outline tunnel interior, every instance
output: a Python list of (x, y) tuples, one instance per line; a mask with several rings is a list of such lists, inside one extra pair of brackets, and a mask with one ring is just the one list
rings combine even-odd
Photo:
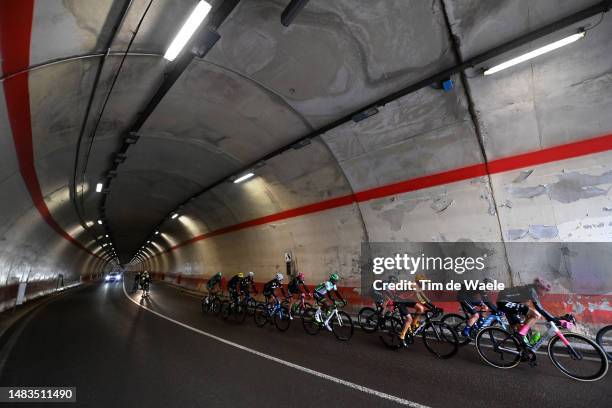
[[(581, 252), (558, 262), (511, 248), (513, 243), (604, 243), (612, 241), (612, 21), (605, 11), (611, 2), (550, 0), (531, 2), (516, 0), (500, 2), (311, 0), (287, 27), (279, 20), (287, 0), (211, 1), (212, 9), (189, 48), (172, 61), (163, 57), (170, 42), (198, 1), (190, 0), (158, 1), (22, 0), (1, 4), (0, 141), (0, 305), (4, 310), (13, 306), (20, 283), (27, 282), (28, 299), (80, 282), (95, 280), (113, 268), (151, 272), (155, 278), (198, 290), (217, 271), (227, 276), (252, 270), (259, 284), (286, 270), (285, 254), (290, 254), (292, 272), (301, 271), (313, 285), (338, 272), (343, 293), (357, 300), (361, 295), (360, 253), (369, 243), (438, 243), (469, 242), (497, 245), (489, 277), (518, 286), (541, 276), (553, 282), (550, 307), (570, 308), (586, 327), (610, 320), (612, 288), (609, 251)], [(485, 69), (561, 38), (586, 32), (577, 42), (492, 75), (482, 75)], [(566, 17), (592, 10), (573, 22)]]

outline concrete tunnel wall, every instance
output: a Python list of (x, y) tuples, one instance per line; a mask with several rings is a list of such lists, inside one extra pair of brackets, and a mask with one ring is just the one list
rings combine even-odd
[[(612, 130), (612, 59), (606, 38), (612, 37), (612, 23), (607, 19), (578, 46), (491, 77), (467, 76), (467, 85), (459, 76), (453, 77), (457, 87), (449, 93), (427, 88), (391, 103), (370, 119), (336, 128), (304, 148), (279, 155), (257, 171), (257, 178), (238, 187), (228, 184), (214, 189), (182, 208), (179, 223), (164, 225), (163, 244), (139, 269), (149, 269), (185, 286), (200, 287), (207, 277), (220, 270), (227, 275), (253, 270), (261, 283), (284, 269), (283, 252), (292, 251), (297, 270), (305, 273), (309, 283), (316, 284), (333, 271), (341, 273), (343, 286), (359, 291), (359, 255), (361, 242), (454, 242), (464, 240), (479, 242), (552, 242), (609, 241), (612, 237), (612, 218), (610, 210), (611, 152), (604, 151), (564, 160), (546, 149), (584, 140), (586, 145)], [(510, 251), (499, 256), (491, 275), (509, 284), (526, 284), (540, 275), (554, 282), (554, 294), (545, 299), (553, 310), (575, 312), (584, 324), (597, 324), (611, 319), (612, 275), (607, 254), (591, 259), (587, 268), (582, 261), (591, 254), (582, 254), (564, 268), (555, 269), (540, 258)], [(507, 23), (525, 15), (520, 2), (508, 2), (506, 7), (488, 9), (480, 4), (445, 2), (452, 32), (464, 59), (568, 13), (569, 4), (543, 1), (526, 25)], [(360, 200), (359, 193), (400, 182), (484, 163), (483, 152), (490, 163), (500, 159), (518, 160), (517, 155), (534, 151), (537, 164), (513, 170), (471, 177), (403, 193), (381, 193), (374, 199)], [(357, 193), (345, 204), (310, 213), (299, 208), (352, 194)], [(478, 17), (491, 19), (491, 24), (471, 25)], [(451, 49), (450, 38), (442, 33), (443, 48)], [(293, 108), (307, 116), (309, 111), (296, 103)], [(442, 61), (455, 62), (448, 54), (443, 54)], [(294, 208), (305, 215), (285, 214)], [(507, 32), (499, 33), (500, 22)], [(173, 238), (188, 236), (191, 240)]]
[[(359, 286), (359, 255), (361, 242), (451, 242), (610, 241), (612, 237), (610, 146), (596, 137), (612, 133), (611, 21), (609, 15), (578, 43), (488, 78), (473, 70), (452, 78), (456, 86), (450, 93), (428, 87), (390, 103), (369, 119), (335, 128), (299, 150), (290, 150), (266, 162), (251, 181), (238, 185), (225, 182), (182, 207), (178, 221), (165, 221), (149, 251), (151, 259), (132, 268), (150, 270), (195, 288), (215, 272), (256, 271), (259, 283), (284, 270), (283, 252), (290, 250), (309, 283), (317, 283), (333, 270), (342, 274), (345, 291), (355, 292)], [(312, 1), (288, 30), (277, 22), (285, 1), (243, 1), (219, 29), (222, 39), (204, 59), (195, 59), (148, 119), (110, 191), (106, 211), (116, 247), (132, 256), (161, 218), (196, 191), (261, 156), (376, 99), (457, 63), (457, 52), (465, 59), (597, 2), (593, 1), (485, 2), (418, 1), (407, 6), (405, 1)], [(2, 183), (0, 261), (7, 286), (28, 274), (52, 281), (60, 273), (72, 280), (103, 271), (99, 246), (82, 227), (69, 198), (78, 134), (94, 79), (97, 58), (69, 60), (12, 77), (18, 71), (59, 58), (105, 51), (110, 25), (118, 16), (118, 2), (100, 1), (93, 6), (73, 1), (22, 1), (33, 6), (30, 21), (20, 22), (32, 32), (7, 32), (29, 41), (12, 47), (5, 32), (1, 46), (3, 85), (0, 112)], [(168, 64), (159, 57), (193, 1), (155, 2), (131, 49), (144, 55), (127, 57), (98, 129), (80, 188), (85, 221), (96, 221), (98, 198), (92, 188), (103, 175), (126, 130), (161, 79)], [(543, 273), (556, 284), (550, 307), (573, 310), (588, 324), (611, 320), (612, 279), (605, 260), (588, 271), (577, 264), (562, 271), (542, 270), (541, 260), (506, 253), (497, 260), (494, 275), (507, 283), (522, 284)], [(36, 183), (25, 183), (15, 147), (31, 137), (32, 157), (42, 200), (34, 200)], [(113, 43), (113, 50), (125, 50), (145, 3), (137, 1)], [(121, 59), (110, 56), (101, 75), (99, 89), (108, 90)], [(26, 105), (29, 110), (29, 133), (13, 119)], [(105, 94), (101, 91), (93, 101), (92, 112), (102, 108)], [(515, 165), (526, 152), (536, 152), (525, 167)], [(557, 146), (582, 152), (576, 157), (550, 148)], [(106, 232), (95, 224), (87, 227), (98, 237)], [(52, 219), (66, 235), (49, 225)]]

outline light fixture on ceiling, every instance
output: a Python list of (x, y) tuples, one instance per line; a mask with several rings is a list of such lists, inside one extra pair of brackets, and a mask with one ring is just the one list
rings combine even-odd
[(517, 57), (497, 65), (484, 71), (482, 75), (490, 75), (508, 68), (554, 50), (574, 42), (584, 37), (586, 33), (584, 30), (564, 38)]
[(161, 233), (159, 231), (155, 231), (155, 235), (159, 235)]
[(102, 226), (103, 222), (102, 220), (98, 220), (97, 222), (100, 226), (101, 224)]
[(240, 183), (249, 179), (253, 177), (254, 175), (254, 173), (248, 173), (240, 177), (233, 181), (234, 184)]
[(103, 188), (103, 183), (97, 183), (96, 188), (96, 192), (98, 193), (102, 192)]
[(178, 213), (174, 213), (171, 217), (171, 219), (175, 219), (178, 218), (179, 214), (178, 216)]
[(205, 1), (201, 0), (196, 6), (168, 48), (164, 56), (165, 59), (172, 61), (176, 58), (188, 42), (209, 13), (211, 9), (211, 5)]

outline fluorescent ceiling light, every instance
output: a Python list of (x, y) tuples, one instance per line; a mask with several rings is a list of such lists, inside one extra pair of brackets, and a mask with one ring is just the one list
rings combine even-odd
[(178, 213), (174, 213), (171, 217), (171, 219), (175, 219), (179, 216)]
[(178, 55), (207, 16), (211, 9), (211, 5), (205, 1), (200, 1), (192, 12), (168, 48), (164, 56), (164, 58), (172, 62)]
[(577, 33), (527, 53), (495, 66), (484, 71), (484, 75), (490, 75), (510, 67), (526, 61), (574, 42), (585, 36), (586, 32), (582, 31), (582, 32)]
[(102, 225), (103, 224), (102, 220), (99, 220), (97, 221), (99, 225)]
[(248, 173), (240, 177), (235, 180), (234, 181), (235, 184), (242, 182), (251, 178), (254, 176), (254, 173)]
[(160, 233), (161, 232), (157, 231), (156, 230), (155, 235), (159, 235)]
[(96, 188), (96, 192), (100, 193), (101, 192), (102, 192), (103, 187), (103, 183), (97, 183)]

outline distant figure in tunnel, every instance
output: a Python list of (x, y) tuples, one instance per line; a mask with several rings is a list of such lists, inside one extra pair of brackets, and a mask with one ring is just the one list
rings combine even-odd
[[(315, 313), (315, 321), (322, 322), (325, 320), (322, 315), (322, 312), (328, 313), (329, 306), (326, 301), (326, 295), (333, 304), (337, 301), (332, 295), (332, 290), (335, 296), (346, 306), (346, 302), (341, 295), (336, 284), (340, 278), (338, 274), (332, 273), (329, 277), (329, 279), (316, 287), (313, 292), (313, 296), (318, 306), (317, 310)], [(328, 331), (332, 330), (328, 322), (325, 322), (325, 326)]]
[(136, 272), (134, 276), (134, 284), (133, 282), (132, 292), (134, 293), (138, 290), (140, 282), (140, 278), (141, 274), (140, 272)]
[(148, 297), (149, 295), (149, 289), (151, 281), (151, 277), (148, 271), (144, 271), (141, 275), (140, 278), (140, 284), (142, 291), (142, 297)]

